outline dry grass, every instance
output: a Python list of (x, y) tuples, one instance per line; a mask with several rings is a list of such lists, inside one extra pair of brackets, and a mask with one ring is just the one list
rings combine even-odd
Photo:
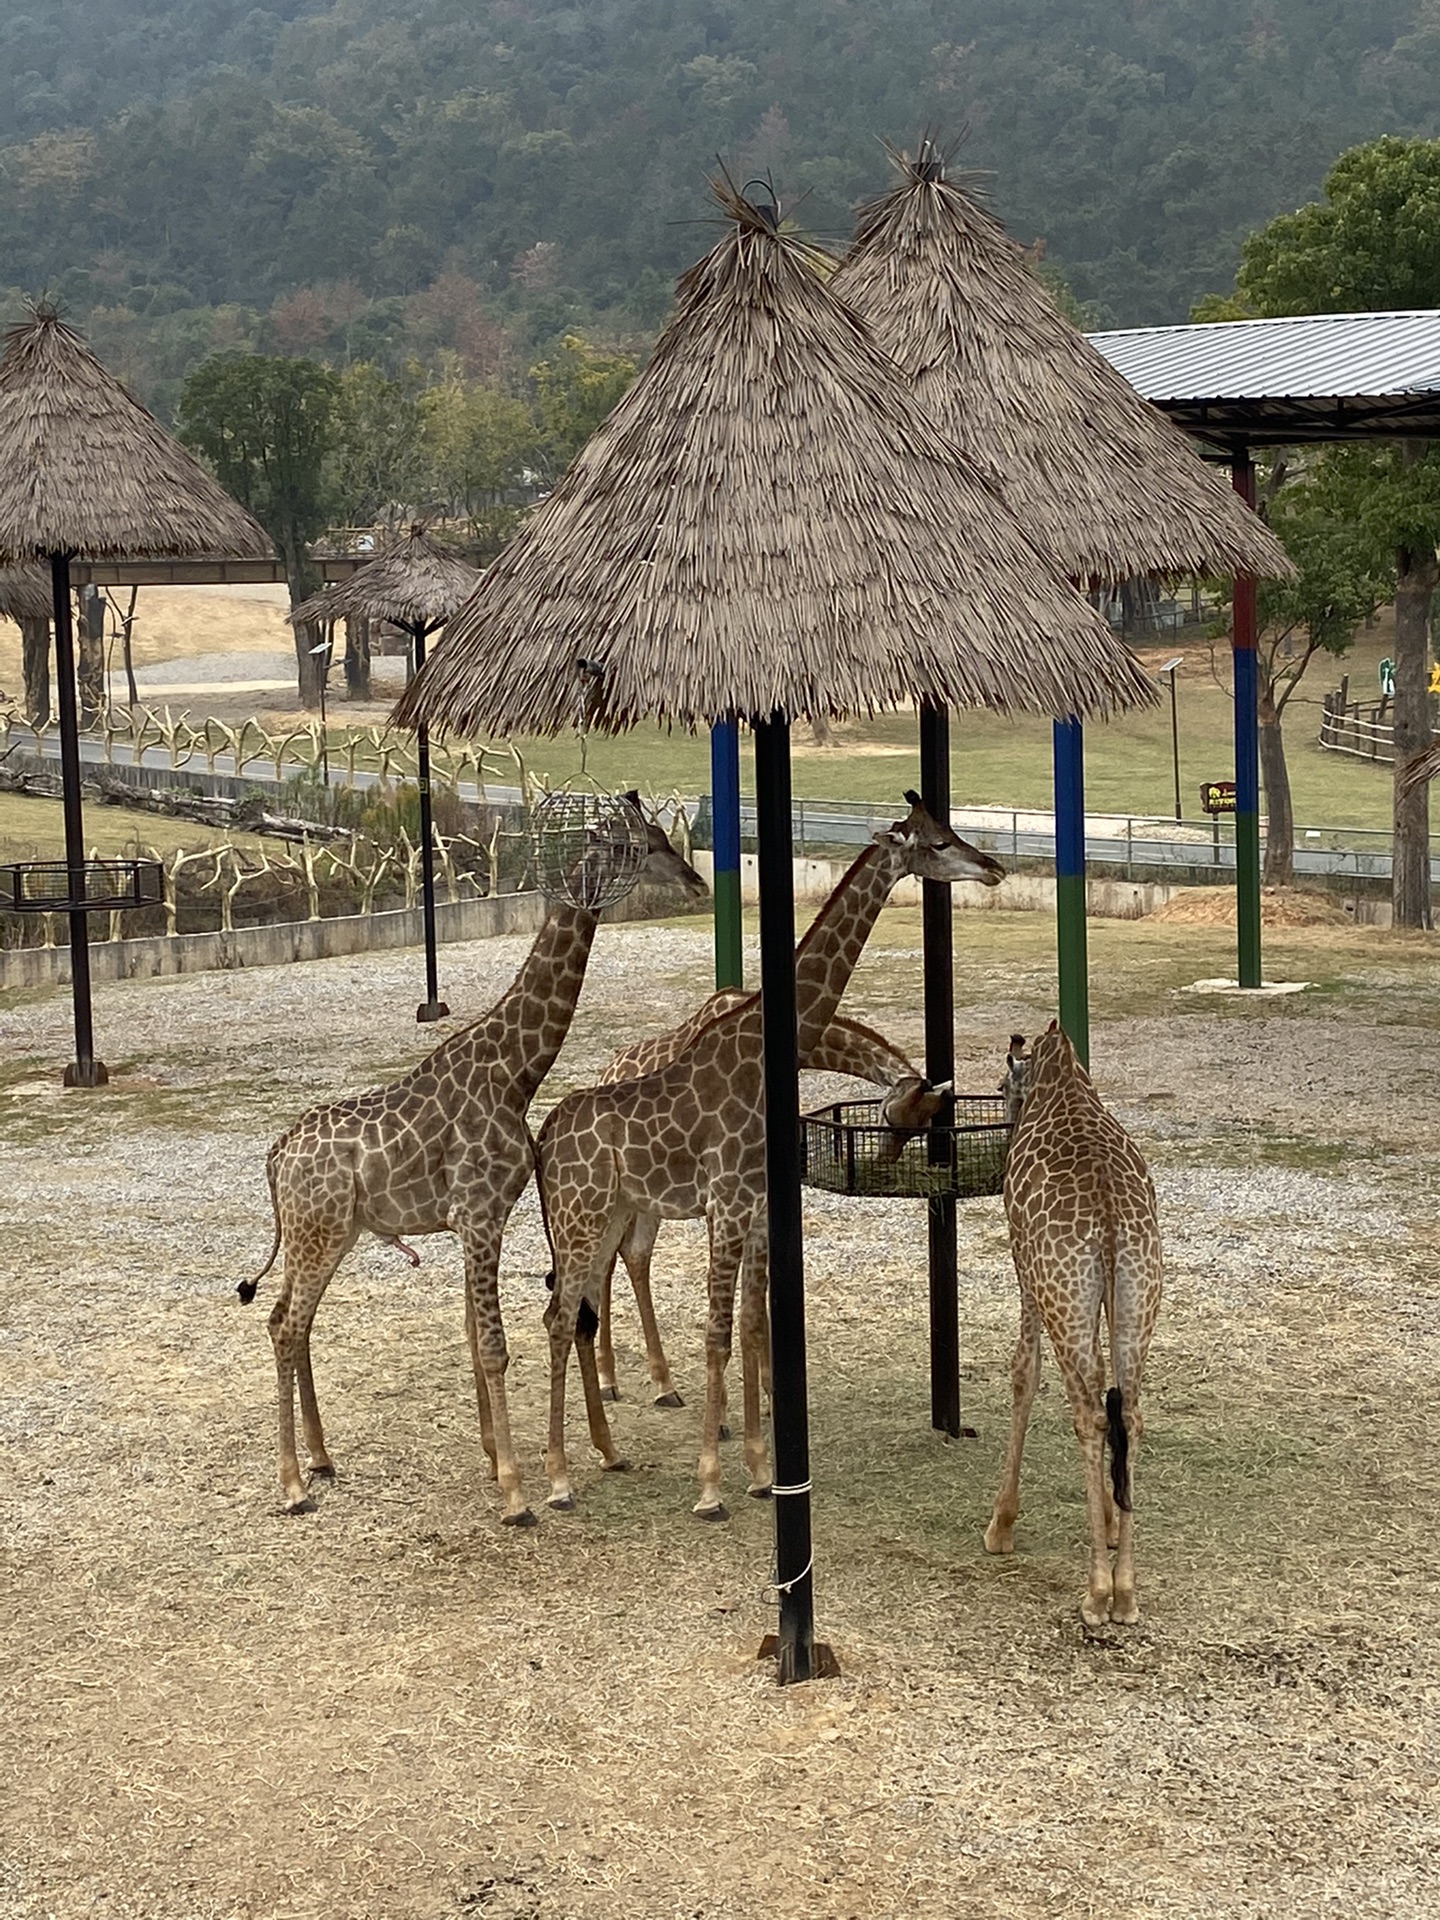
[[(1325, 926), (1343, 926), (1350, 923), (1342, 901), (1314, 889), (1267, 887), (1261, 889), (1261, 926), (1268, 928)], [(1236, 927), (1237, 923), (1237, 899), (1235, 887), (1189, 887), (1153, 911), (1150, 917), (1158, 922), (1175, 924)]]
[[(656, 1258), (657, 1302), (688, 1411), (649, 1408), (630, 1315), (620, 1315), (626, 1477), (593, 1473), (572, 1418), (581, 1512), (503, 1535), (480, 1467), (453, 1245), (430, 1243), (420, 1273), (373, 1244), (351, 1257), (316, 1326), (317, 1379), (342, 1477), (308, 1519), (282, 1518), (273, 1481), (273, 1387), (261, 1308), (241, 1309), (231, 1287), (264, 1256), (263, 1144), (308, 1101), (388, 1075), (416, 1054), (414, 954), (100, 989), (96, 1027), (118, 1081), (105, 1095), (60, 1094), (66, 1002), (37, 996), (3, 1013), (3, 1232), (13, 1255), (0, 1321), (6, 1604), (0, 1616), (0, 1911), (19, 1920), (263, 1920), (478, 1914), (508, 1920), (956, 1917), (1429, 1915), (1437, 1904), (1440, 1501), (1429, 1415), (1437, 1361), (1436, 1204), (1426, 1140), (1440, 1047), (1433, 962), (1414, 944), (1347, 929), (1291, 932), (1285, 957), (1329, 983), (1326, 996), (1237, 1011), (1174, 1002), (1164, 980), (1214, 971), (1209, 929), (1107, 928), (1095, 1053), (1102, 1084), (1156, 1167), (1167, 1239), (1170, 1293), (1154, 1349), (1139, 1486), (1143, 1627), (1091, 1636), (1078, 1623), (1083, 1527), (1077, 1464), (1052, 1367), (1036, 1411), (1017, 1557), (993, 1563), (978, 1548), (1003, 1439), (1013, 1299), (998, 1201), (964, 1209), (961, 1242), (967, 1412), (982, 1437), (948, 1446), (927, 1429), (922, 1209), (814, 1195), (807, 1206), (819, 1614), (844, 1678), (780, 1694), (757, 1663), (771, 1513), (740, 1498), (726, 1529), (690, 1522), (701, 1329), (699, 1232), (668, 1229)], [(591, 1078), (618, 1039), (674, 1019), (709, 987), (703, 929), (606, 929), (550, 1097)], [(1046, 925), (988, 916), (961, 943), (963, 1084), (984, 1089), (1008, 1031), (1047, 1012)], [(517, 1428), (534, 1490), (544, 1418), (543, 1245), (528, 1197), (508, 1239), (504, 1278)], [(852, 1011), (917, 1044), (918, 915), (889, 916), (857, 980)], [(501, 940), (442, 955), (451, 1004), (478, 1011), (508, 979), (521, 948)], [(1133, 1010), (1117, 1003), (1128, 959), (1139, 985)], [(1427, 1021), (1394, 1020), (1396, 992)], [(1269, 1156), (1282, 1139), (1314, 1165)]]

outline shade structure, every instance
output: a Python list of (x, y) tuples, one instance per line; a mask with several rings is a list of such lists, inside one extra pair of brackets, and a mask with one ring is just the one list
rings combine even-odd
[(65, 552), (89, 558), (208, 555), (264, 557), (272, 551), (268, 536), (195, 459), (123, 388), (52, 308), (41, 306), (29, 321), (6, 331), (0, 378), (0, 564)]
[(803, 1679), (823, 1667), (814, 1638), (800, 1193), (788, 733), (791, 718), (839, 717), (915, 700), (1007, 710), (1108, 712), (1153, 700), (1151, 684), (1092, 610), (1019, 530), (995, 491), (925, 416), (861, 322), (829, 289), (809, 249), (726, 184), (716, 189), (727, 223), (717, 246), (681, 280), (677, 309), (644, 372), (483, 580), (397, 708), (398, 719), (464, 731), (620, 731), (648, 717), (692, 728), (743, 717), (756, 732), (773, 1382), (780, 1677)]
[(37, 565), (0, 566), (0, 616), (18, 622), (24, 620), (49, 620), (51, 616), (51, 594), (48, 573)]
[(810, 252), (732, 195), (729, 231), (680, 284), (677, 309), (645, 370), (490, 570), (400, 704), (396, 718), (455, 729), (550, 733), (577, 726), (614, 733), (650, 716), (693, 728), (736, 714), (840, 717), (924, 699), (1007, 710), (1105, 712), (1150, 702), (1148, 677), (1020, 531), (981, 475), (938, 434), (858, 320), (814, 272)]
[[(354, 574), (304, 601), (289, 617), (296, 626), (351, 618), (387, 621), (406, 630), (411, 636), (416, 668), (424, 667), (426, 638), (462, 605), (481, 578), (479, 571), (433, 539), (419, 522), (394, 539)], [(417, 1020), (430, 1023), (449, 1014), (448, 1006), (439, 998), (434, 869), (434, 854), (428, 730), (423, 723), (417, 728), (426, 996), (417, 1009)]]
[[(7, 330), (0, 360), (0, 565), (43, 559), (49, 566), (63, 788), (66, 853), (72, 901), (84, 898), (84, 847), (69, 578), (70, 559), (206, 556), (262, 557), (272, 550), (263, 530), (112, 376), (50, 306), (40, 305), (27, 322)], [(68, 915), (77, 1057), (64, 1076), (72, 1084), (94, 1086), (107, 1078), (93, 1051), (86, 913), (78, 904)]]
[(1115, 583), (1139, 574), (1282, 575), (1292, 570), (1281, 544), (1198, 456), (1184, 434), (1158, 413), (1062, 313), (1003, 226), (960, 181), (946, 177), (944, 156), (923, 140), (914, 159), (896, 152), (897, 182), (861, 209), (854, 239), (835, 276), (834, 289), (854, 307), (904, 374), (926, 412), (990, 479), (1024, 528), (1076, 580)]
[(428, 633), (443, 625), (468, 599), (481, 578), (481, 572), (447, 548), (417, 523), (381, 547), (373, 557), (346, 579), (319, 592), (296, 607), (289, 618), (296, 624), (355, 618), (389, 622), (413, 633), (418, 626)]

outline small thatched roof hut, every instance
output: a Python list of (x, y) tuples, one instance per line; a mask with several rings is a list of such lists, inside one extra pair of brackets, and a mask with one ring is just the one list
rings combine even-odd
[(644, 371), (487, 574), (397, 708), (399, 722), (451, 729), (549, 733), (577, 725), (618, 732), (651, 715), (690, 728), (732, 715), (842, 716), (922, 699), (953, 706), (1090, 714), (1149, 703), (1154, 688), (1122, 646), (1022, 533), (992, 488), (939, 434), (866, 330), (814, 270), (810, 251), (727, 185), (715, 189), (729, 222), (722, 239), (680, 282), (677, 308)]
[(322, 590), (294, 609), (289, 617), (294, 625), (354, 618), (388, 622), (413, 632), (418, 628), (427, 633), (444, 624), (470, 596), (481, 578), (480, 572), (430, 536), (423, 525), (417, 524), (382, 547), (376, 555), (347, 579)]
[(37, 565), (0, 566), (0, 617), (17, 622), (24, 620), (50, 620), (52, 612), (52, 598), (51, 583), (45, 571)]
[(30, 320), (6, 331), (0, 362), (0, 564), (69, 552), (89, 558), (198, 556), (261, 557), (272, 552), (268, 536), (144, 407), (131, 398), (52, 307), (39, 306)]
[(901, 370), (925, 411), (991, 480), (1023, 527), (1076, 579), (1115, 583), (1135, 575), (1188, 573), (1282, 575), (1292, 570), (1281, 546), (1220, 475), (1208, 468), (1178, 429), (1151, 407), (1064, 316), (1003, 227), (959, 182), (945, 177), (945, 157), (924, 140), (917, 159), (891, 152), (901, 176), (893, 187), (861, 208), (854, 240), (832, 282), (836, 292), (854, 307)]

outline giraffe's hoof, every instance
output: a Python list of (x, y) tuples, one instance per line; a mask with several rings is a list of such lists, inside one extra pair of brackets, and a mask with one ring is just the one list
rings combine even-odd
[(535, 1527), (538, 1523), (536, 1515), (528, 1507), (514, 1512), (508, 1512), (502, 1516), (501, 1524), (507, 1526), (518, 1528), (528, 1528)]
[(323, 1462), (313, 1463), (310, 1470), (311, 1479), (322, 1479), (332, 1481), (336, 1478), (336, 1470), (334, 1464), (327, 1459)]
[(728, 1510), (723, 1503), (718, 1501), (711, 1505), (697, 1504), (692, 1510), (695, 1517), (701, 1520), (709, 1522), (727, 1521), (730, 1517)]
[(562, 1512), (570, 1512), (576, 1509), (577, 1503), (573, 1493), (568, 1493), (561, 1495), (554, 1495), (548, 1498), (547, 1505), (551, 1510)]
[(773, 1491), (771, 1483), (752, 1486), (747, 1489), (749, 1496), (758, 1500), (768, 1500), (772, 1498)]
[(673, 1390), (655, 1397), (654, 1404), (657, 1407), (672, 1409), (684, 1408), (685, 1403), (678, 1391)]
[(1093, 1629), (1101, 1629), (1111, 1623), (1111, 1604), (1108, 1596), (1101, 1598), (1087, 1594), (1081, 1605), (1081, 1613), (1084, 1624)]
[(993, 1555), (1007, 1555), (1014, 1552), (1013, 1528), (1004, 1528), (993, 1521), (983, 1534), (983, 1544), (986, 1552)]
[(288, 1497), (282, 1511), (288, 1516), (299, 1516), (317, 1512), (317, 1503), (307, 1492), (299, 1495)]
[(732, 1431), (728, 1424), (723, 1423), (719, 1426), (718, 1433), (718, 1441), (725, 1442), (732, 1439)]
[(1129, 1626), (1138, 1624), (1140, 1619), (1140, 1610), (1134, 1594), (1123, 1598), (1118, 1592), (1112, 1600), (1109, 1617), (1112, 1624)]
[(631, 1470), (631, 1464), (629, 1460), (621, 1455), (602, 1462), (602, 1470), (608, 1472), (627, 1472)]
[(618, 1403), (621, 1397), (616, 1386), (612, 1384), (601, 1384), (599, 1390), (599, 1397), (603, 1402), (612, 1403)]

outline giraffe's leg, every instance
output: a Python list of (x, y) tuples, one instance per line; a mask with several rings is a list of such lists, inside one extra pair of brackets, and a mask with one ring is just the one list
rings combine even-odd
[(593, 1323), (595, 1317), (589, 1303), (584, 1302), (577, 1320), (575, 1339), (576, 1356), (580, 1367), (591, 1442), (601, 1455), (604, 1470), (623, 1471), (630, 1464), (616, 1451), (598, 1376)]
[(1140, 1433), (1139, 1411), (1128, 1388), (1122, 1395), (1123, 1411), (1121, 1416), (1127, 1437), (1126, 1479), (1128, 1484), (1129, 1500), (1125, 1506), (1119, 1507), (1110, 1619), (1114, 1624), (1135, 1625), (1140, 1618), (1135, 1577), (1133, 1493)]
[(482, 1432), (485, 1406), (490, 1406), (496, 1476), (503, 1499), (502, 1524), (530, 1527), (536, 1520), (525, 1502), (520, 1472), (511, 1437), (505, 1381), (509, 1358), (500, 1309), (498, 1275), (503, 1219), (487, 1216), (467, 1219), (460, 1228), (465, 1257), (467, 1326), (473, 1324), (477, 1401), (481, 1410)]
[(597, 1247), (583, 1239), (555, 1247), (555, 1285), (544, 1317), (550, 1344), (550, 1417), (545, 1466), (550, 1485), (547, 1504), (559, 1511), (570, 1511), (575, 1505), (565, 1442), (565, 1401), (569, 1356), (582, 1316), (589, 1315), (588, 1332), (581, 1365), (591, 1437), (607, 1468), (620, 1465), (600, 1395), (593, 1346), (595, 1316), (586, 1299), (587, 1286), (599, 1290), (595, 1277), (613, 1257), (618, 1228), (607, 1244)]
[(744, 1459), (751, 1480), (747, 1491), (755, 1498), (769, 1498), (774, 1476), (764, 1435), (761, 1401), (761, 1372), (767, 1356), (769, 1329), (765, 1304), (766, 1266), (748, 1251), (742, 1267), (741, 1338), (744, 1409)]
[[(1119, 1506), (1111, 1618), (1117, 1624), (1135, 1624), (1139, 1618), (1134, 1558), (1133, 1500), (1135, 1467), (1144, 1425), (1140, 1399), (1146, 1357), (1161, 1301), (1161, 1255), (1157, 1227), (1122, 1245), (1117, 1252), (1111, 1332), (1112, 1369), (1120, 1396), (1119, 1419), (1125, 1462), (1118, 1476), (1128, 1493), (1128, 1500)], [(1111, 1418), (1109, 1434), (1113, 1473), (1119, 1435)]]
[(1080, 1606), (1083, 1618), (1090, 1627), (1105, 1625), (1110, 1619), (1113, 1594), (1113, 1583), (1107, 1534), (1104, 1471), (1105, 1415), (1103, 1397), (1095, 1394), (1095, 1379), (1102, 1376), (1098, 1352), (1074, 1350), (1068, 1347), (1057, 1349), (1083, 1462), (1090, 1547), (1088, 1588)]
[(483, 1369), (480, 1360), (477, 1329), (473, 1305), (467, 1287), (465, 1318), (467, 1342), (471, 1357), (483, 1447), (488, 1460), (489, 1476), (492, 1480), (498, 1478), (493, 1416)]
[(989, 1525), (983, 1538), (986, 1552), (1006, 1555), (1014, 1550), (1014, 1525), (1019, 1513), (1019, 1487), (1025, 1439), (1039, 1376), (1042, 1325), (1038, 1308), (1030, 1289), (1021, 1281), (1021, 1325), (1011, 1360), (1012, 1416), (1009, 1442)]
[(650, 1284), (651, 1261), (661, 1222), (660, 1215), (639, 1214), (633, 1219), (620, 1246), (620, 1256), (624, 1261), (631, 1281), (642, 1326), (648, 1367), (654, 1391), (654, 1405), (679, 1409), (684, 1403), (674, 1384), (660, 1337)]
[(269, 1331), (276, 1362), (279, 1424), (279, 1473), (288, 1511), (301, 1511), (308, 1507), (308, 1489), (297, 1459), (294, 1417), (295, 1386), (298, 1373), (307, 1446), (321, 1474), (333, 1472), (333, 1466), (325, 1446), (309, 1358), (309, 1334), (319, 1303), (338, 1265), (358, 1237), (349, 1222), (326, 1230), (286, 1224), (286, 1266), (283, 1286), (269, 1317)]
[(613, 1287), (615, 1264), (612, 1260), (606, 1274), (602, 1291), (596, 1351), (599, 1388), (603, 1399), (613, 1402), (620, 1400), (613, 1347)]
[(706, 1341), (706, 1397), (699, 1467), (699, 1497), (692, 1511), (704, 1519), (728, 1519), (721, 1497), (719, 1445), (726, 1397), (726, 1375), (732, 1340), (735, 1288), (745, 1241), (745, 1226), (731, 1218), (712, 1215), (710, 1226), (710, 1255)]

